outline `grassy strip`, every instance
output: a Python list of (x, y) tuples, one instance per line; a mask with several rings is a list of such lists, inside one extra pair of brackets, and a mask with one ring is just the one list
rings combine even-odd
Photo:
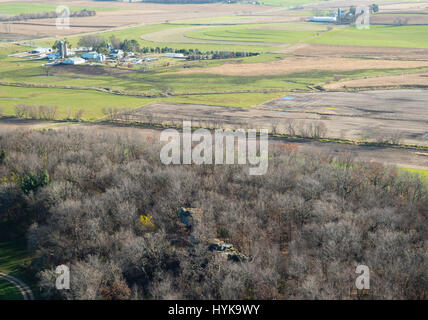
[(30, 48), (30, 47), (18, 45), (13, 44), (5, 42), (0, 42), (0, 59), (2, 59), (8, 56), (9, 55), (14, 54), (20, 52), (28, 51)]
[(420, 179), (425, 182), (428, 183), (428, 170), (419, 169), (407, 168), (403, 168), (399, 170), (403, 172), (409, 172), (410, 174), (419, 176)]
[(123, 107), (138, 108), (156, 101), (156, 99), (122, 96), (90, 90), (62, 89), (50, 88), (28, 88), (20, 87), (0, 86), (0, 104), (2, 107), (4, 115), (15, 115), (14, 106), (21, 103), (32, 105), (49, 105), (58, 106), (57, 119), (67, 119), (69, 112), (71, 116), (81, 109), (85, 110), (83, 118), (87, 120), (97, 120), (103, 116), (102, 109), (106, 107)]

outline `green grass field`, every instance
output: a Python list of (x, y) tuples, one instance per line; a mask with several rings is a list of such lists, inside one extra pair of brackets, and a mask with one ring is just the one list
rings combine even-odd
[(369, 30), (359, 30), (355, 27), (351, 27), (340, 29), (336, 29), (309, 40), (307, 42), (323, 44), (338, 45), (361, 46), (394, 47), (423, 48), (428, 48), (428, 26), (410, 26), (372, 25)]
[[(6, 2), (4, 3), (0, 3), (0, 14), (14, 15), (35, 13), (50, 12), (55, 11), (57, 7), (56, 5), (41, 4), (37, 3), (32, 3), (30, 6), (28, 3), (14, 2)], [(73, 6), (69, 6), (71, 11), (79, 11), (85, 9), (90, 10), (101, 11), (105, 11), (116, 10), (115, 8), (92, 6), (75, 6), (71, 5)]]
[[(30, 47), (15, 45), (5, 42), (0, 42), (0, 59), (7, 57), (8, 55), (20, 52), (26, 51), (30, 49)], [(2, 61), (3, 60), (0, 60), (0, 64)]]
[(276, 43), (280, 44), (287, 43), (295, 43), (306, 39), (313, 36), (317, 33), (326, 29), (325, 26), (319, 24), (305, 23), (279, 23), (273, 24), (260, 24), (238, 25), (223, 27), (208, 28), (204, 30), (200, 30), (188, 33), (186, 36), (190, 38), (206, 40), (229, 41), (251, 42), (268, 43)]
[(5, 86), (0, 86), (0, 104), (5, 115), (14, 115), (14, 106), (21, 103), (38, 106), (39, 105), (45, 105), (58, 106), (57, 119), (65, 119), (68, 115), (69, 109), (72, 117), (79, 109), (84, 109), (83, 118), (87, 120), (96, 120), (103, 117), (102, 109), (109, 106), (118, 108), (125, 107), (137, 108), (156, 101), (156, 99), (143, 98), (123, 96), (89, 90), (62, 89), (40, 88), (28, 88)]

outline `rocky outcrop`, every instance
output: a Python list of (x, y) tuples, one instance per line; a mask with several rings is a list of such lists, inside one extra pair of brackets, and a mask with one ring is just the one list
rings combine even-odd
[(179, 211), (179, 217), (181, 221), (181, 223), (193, 231), (197, 228), (197, 226), (201, 223), (203, 214), (202, 215), (202, 210), (197, 208), (185, 208), (181, 207)]
[(178, 213), (178, 215), (181, 223), (187, 228), (189, 236), (189, 242), (191, 247), (195, 245), (200, 243), (207, 244), (207, 249), (212, 252), (219, 255), (224, 258), (231, 261), (238, 262), (246, 260), (247, 258), (244, 254), (240, 253), (232, 244), (226, 242), (215, 238), (208, 239), (203, 237), (203, 232), (200, 231), (200, 227), (202, 223), (203, 215), (203, 211), (198, 208), (185, 208), (181, 207)]
[(211, 239), (213, 240), (209, 241), (208, 250), (219, 254), (228, 260), (232, 261), (237, 262), (245, 261), (247, 258), (244, 254), (240, 253), (232, 244), (222, 241), (218, 239)]

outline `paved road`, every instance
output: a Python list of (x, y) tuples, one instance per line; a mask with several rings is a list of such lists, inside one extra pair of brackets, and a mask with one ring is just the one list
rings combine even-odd
[(0, 278), (5, 280), (13, 284), (18, 290), (21, 294), (23, 296), (24, 300), (34, 300), (34, 296), (29, 286), (24, 283), (20, 280), (12, 276), (2, 273), (0, 273)]

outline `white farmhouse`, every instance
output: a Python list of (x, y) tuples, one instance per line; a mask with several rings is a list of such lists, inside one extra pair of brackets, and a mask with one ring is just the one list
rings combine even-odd
[(180, 53), (167, 53), (166, 52), (165, 57), (174, 58), (185, 58), (184, 54)]
[(52, 48), (44, 47), (41, 47), (37, 48), (31, 51), (32, 54), (43, 54), (52, 53), (53, 51), (53, 49)]
[(77, 58), (72, 58), (64, 60), (62, 63), (62, 64), (69, 65), (78, 65), (83, 64), (87, 61), (86, 60), (82, 58), (76, 57)]

